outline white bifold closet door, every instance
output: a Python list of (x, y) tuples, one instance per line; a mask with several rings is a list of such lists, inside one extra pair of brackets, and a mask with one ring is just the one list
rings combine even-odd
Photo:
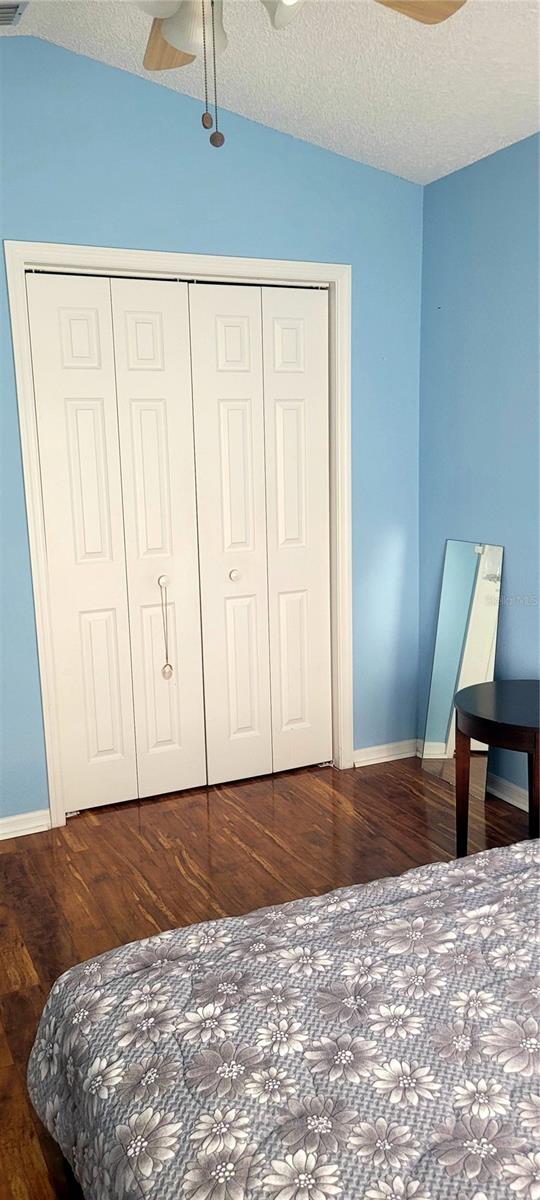
[(190, 286), (190, 302), (202, 620), (208, 775), (209, 784), (272, 772), (272, 746), (268, 614), (262, 343), (260, 287), (200, 284)]
[[(327, 293), (315, 290), (45, 274), (27, 280), (48, 577), (50, 627), (47, 631), (54, 664), (60, 763), (66, 811), (263, 774), (331, 759), (331, 718)], [(167, 658), (173, 669), (169, 678), (162, 671)]]
[[(111, 281), (115, 348), (129, 610), (139, 792), (141, 797), (206, 783), (205, 737), (203, 700), (189, 328), (187, 284), (170, 281), (115, 279)], [(157, 580), (167, 578), (167, 615), (168, 655), (174, 671), (169, 679), (162, 674), (165, 657), (162, 591)]]
[(50, 613), (62, 779), (66, 811), (136, 798), (137, 781), (119, 446), (109, 279), (71, 276), (30, 275), (27, 281), (45, 528)]
[(332, 754), (330, 636), (328, 427), (327, 294), (319, 291), (222, 285), (191, 285), (190, 298), (206, 717), (208, 781), (212, 783), (329, 760)]
[(273, 766), (278, 771), (332, 759), (329, 519), (328, 303), (327, 291), (268, 287), (262, 289), (262, 310), (267, 500), (269, 615), (272, 702)]
[[(166, 281), (113, 280), (71, 276), (35, 275), (27, 279), (45, 523), (62, 772), (67, 811), (204, 784), (206, 777), (187, 286)], [(158, 577), (168, 576), (167, 617), (171, 679), (162, 676), (165, 659), (162, 600)]]

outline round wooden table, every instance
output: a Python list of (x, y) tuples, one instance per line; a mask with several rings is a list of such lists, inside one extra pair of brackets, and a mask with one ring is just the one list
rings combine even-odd
[(456, 856), (461, 857), (467, 854), (470, 760), (470, 739), (474, 738), (491, 746), (528, 753), (529, 811), (529, 838), (539, 837), (540, 793), (540, 680), (515, 680), (484, 683), (468, 687), (457, 692), (454, 700), (456, 711)]

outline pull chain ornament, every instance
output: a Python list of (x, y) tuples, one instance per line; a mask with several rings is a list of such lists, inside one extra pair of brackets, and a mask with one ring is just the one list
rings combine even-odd
[(208, 80), (207, 57), (206, 32), (206, 23), (205, 0), (201, 0), (202, 6), (202, 28), (203, 50), (204, 81), (205, 103), (205, 110), (201, 119), (203, 127), (207, 130), (212, 128), (213, 124), (213, 119), (208, 107)]

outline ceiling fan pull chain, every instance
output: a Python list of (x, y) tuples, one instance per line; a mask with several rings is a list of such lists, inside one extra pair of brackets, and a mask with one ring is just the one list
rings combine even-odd
[(216, 57), (215, 34), (215, 0), (211, 0), (211, 17), (212, 39), (212, 49), (214, 92), (215, 131), (210, 135), (210, 142), (213, 147), (221, 147), (225, 139), (223, 134), (218, 128), (217, 82), (216, 71)]
[(203, 52), (204, 76), (205, 106), (205, 110), (202, 116), (202, 124), (205, 129), (211, 129), (213, 124), (213, 119), (209, 111), (208, 102), (208, 78), (207, 55), (206, 32), (205, 0), (201, 0), (202, 8), (202, 30)]

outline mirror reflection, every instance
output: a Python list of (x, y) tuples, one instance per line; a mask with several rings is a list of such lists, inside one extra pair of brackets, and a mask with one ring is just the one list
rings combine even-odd
[[(446, 547), (422, 759), (424, 769), (454, 785), (455, 779), (454, 766), (455, 730), (454, 695), (463, 687), (493, 680), (498, 623), (503, 554), (502, 546), (454, 540), (447, 540)], [(485, 793), (488, 747), (474, 740), (471, 744), (471, 794), (483, 797)]]

